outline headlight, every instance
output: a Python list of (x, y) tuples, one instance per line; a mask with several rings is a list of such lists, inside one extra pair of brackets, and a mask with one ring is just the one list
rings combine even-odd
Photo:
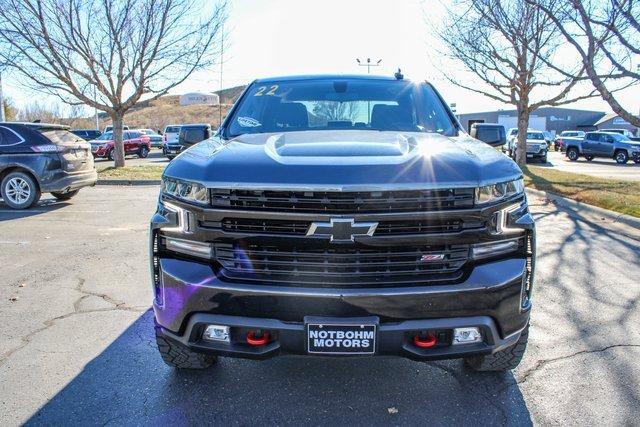
[(199, 184), (171, 178), (163, 178), (161, 190), (163, 194), (167, 195), (189, 202), (201, 204), (209, 204), (209, 197), (207, 189), (203, 186)]
[(523, 179), (519, 179), (517, 180), (511, 181), (488, 186), (480, 187), (476, 189), (476, 197), (475, 201), (476, 205), (482, 205), (495, 202), (515, 196), (514, 195), (523, 193), (524, 189)]
[(547, 144), (545, 143), (541, 143), (539, 148), (542, 150), (547, 149)]

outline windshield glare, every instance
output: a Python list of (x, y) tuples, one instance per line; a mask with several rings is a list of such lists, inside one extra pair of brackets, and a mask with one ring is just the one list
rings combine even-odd
[(544, 139), (544, 135), (541, 133), (527, 133), (527, 139), (541, 140)]
[(230, 137), (248, 133), (262, 133), (313, 130), (365, 130), (419, 132), (435, 132), (450, 136), (455, 134), (456, 130), (440, 100), (430, 86), (403, 81), (352, 79), (319, 79), (316, 80), (271, 82), (267, 84), (258, 83), (251, 86), (227, 124), (227, 132)]
[(101, 136), (96, 139), (98, 140), (112, 140), (112, 132), (106, 132), (101, 135)]

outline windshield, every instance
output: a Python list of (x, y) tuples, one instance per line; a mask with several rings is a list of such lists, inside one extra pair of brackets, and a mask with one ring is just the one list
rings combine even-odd
[(528, 132), (526, 138), (529, 139), (540, 140), (544, 139), (544, 135), (542, 133), (532, 132)]
[(98, 140), (111, 140), (113, 139), (112, 132), (106, 132), (101, 135), (101, 136), (96, 139)]
[(180, 129), (180, 127), (178, 126), (169, 126), (165, 129), (165, 133), (179, 133)]
[(446, 135), (455, 135), (456, 129), (440, 100), (430, 86), (406, 81), (351, 79), (320, 79), (316, 80), (272, 82), (265, 84), (252, 84), (227, 124), (227, 134), (231, 137), (249, 133), (287, 132), (309, 130), (360, 130), (426, 132), (434, 132)]

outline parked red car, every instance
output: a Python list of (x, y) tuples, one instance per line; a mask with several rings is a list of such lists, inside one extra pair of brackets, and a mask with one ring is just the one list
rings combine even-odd
[[(125, 155), (129, 155), (134, 154), (141, 158), (146, 158), (148, 155), (151, 148), (150, 137), (138, 131), (124, 131), (123, 139)], [(114, 161), (114, 149), (113, 132), (106, 132), (97, 139), (90, 141), (92, 153), (94, 157), (107, 158)]]

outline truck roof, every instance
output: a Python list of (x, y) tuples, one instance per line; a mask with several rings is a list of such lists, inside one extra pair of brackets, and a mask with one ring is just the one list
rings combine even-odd
[[(389, 76), (385, 75), (371, 75), (367, 74), (363, 75), (359, 74), (319, 74), (315, 75), (301, 75), (279, 76), (256, 79), (254, 83), (266, 83), (288, 81), (322, 80), (348, 79), (353, 80), (371, 80), (394, 81), (398, 80), (393, 75)], [(411, 80), (404, 79), (400, 81), (409, 81)]]

